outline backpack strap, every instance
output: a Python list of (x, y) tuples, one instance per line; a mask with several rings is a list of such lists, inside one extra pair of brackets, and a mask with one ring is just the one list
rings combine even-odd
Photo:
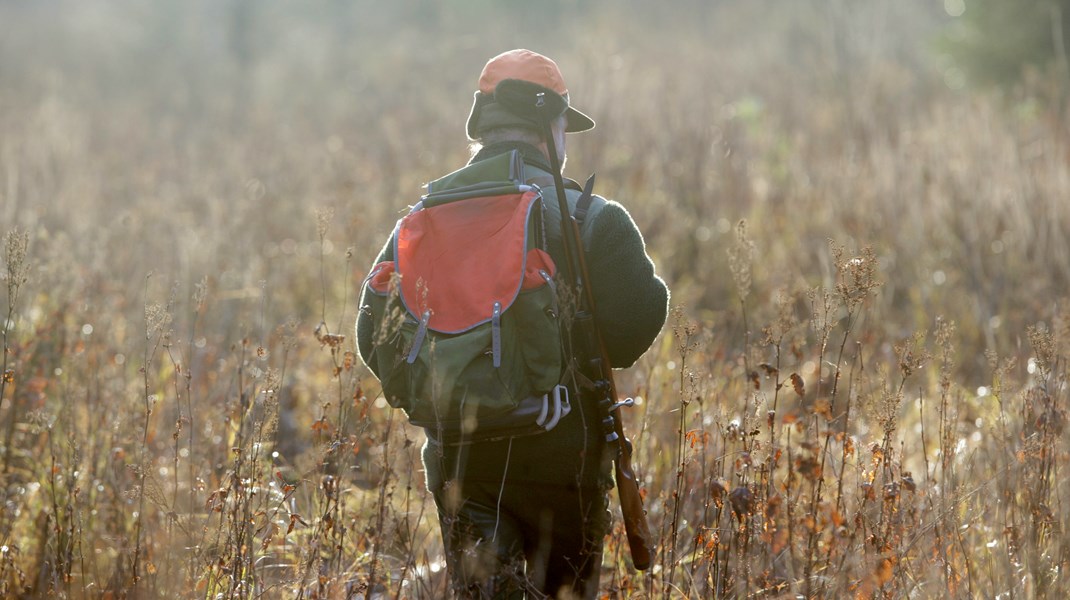
[[(540, 176), (528, 179), (527, 183), (536, 185), (541, 188), (546, 187), (551, 187), (555, 186), (555, 181), (553, 176)], [(570, 188), (579, 191), (583, 189), (578, 182), (569, 178), (562, 178), (566, 188)]]
[(417, 358), (427, 332), (429, 320), (431, 315), (430, 311), (425, 311), (421, 317), (420, 322), (414, 337), (412, 345), (405, 361), (410, 365), (415, 362)]
[(593, 173), (585, 183), (580, 198), (578, 199), (575, 212), (573, 216), (576, 220), (578, 228), (582, 229), (583, 224), (593, 200), (593, 188), (595, 177)]
[(492, 322), (492, 363), (495, 368), (501, 367), (502, 357), (501, 324), (502, 309), (500, 302), (495, 302), (493, 307)]
[[(593, 201), (593, 188), (595, 177), (592, 173), (582, 188), (577, 181), (567, 178), (563, 178), (564, 187), (583, 192), (577, 202), (575, 213), (573, 215), (577, 222), (577, 225), (581, 228)], [(550, 187), (555, 185), (553, 176), (542, 176), (529, 179), (527, 183), (535, 185), (539, 187)]]

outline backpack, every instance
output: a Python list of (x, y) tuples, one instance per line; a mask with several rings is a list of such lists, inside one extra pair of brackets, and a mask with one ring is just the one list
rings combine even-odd
[(372, 315), (374, 355), (370, 363), (380, 380), (387, 403), (404, 411), (411, 423), (424, 428), (431, 439), (450, 445), (540, 433), (553, 429), (571, 410), (567, 387), (560, 384), (566, 360), (555, 279), (556, 265), (546, 250), (543, 198), (539, 186), (524, 184), (523, 163), (517, 150), (466, 166), (427, 185), (427, 193), (396, 225), (392, 238), (394, 260), (376, 264), (365, 281), (367, 307)]

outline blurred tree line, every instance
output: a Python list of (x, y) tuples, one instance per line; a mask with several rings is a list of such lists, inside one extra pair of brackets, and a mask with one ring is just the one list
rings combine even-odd
[(945, 6), (950, 14), (957, 17), (942, 37), (941, 45), (969, 82), (984, 87), (993, 87), (1009, 94), (1011, 99), (1037, 101), (1062, 124), (1067, 123), (1066, 106), (1070, 91), (1070, 40), (1070, 0), (945, 0)]

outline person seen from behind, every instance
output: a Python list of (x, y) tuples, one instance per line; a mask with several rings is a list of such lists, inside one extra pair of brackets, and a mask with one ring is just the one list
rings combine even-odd
[[(422, 452), (427, 486), (436, 504), (446, 554), (447, 568), (454, 593), (461, 598), (508, 598), (541, 597), (596, 598), (604, 539), (610, 528), (609, 497), (613, 449), (606, 443), (598, 405), (572, 367), (563, 369), (561, 383), (567, 387), (572, 409), (551, 430), (538, 434), (452, 445), (439, 442), (431, 429)], [(646, 251), (641, 232), (623, 205), (594, 195), (585, 207), (580, 232), (596, 313), (596, 321), (613, 368), (627, 368), (648, 350), (666, 321), (669, 293)], [(468, 166), (513, 153), (522, 159), (524, 180), (541, 188), (545, 199), (547, 253), (558, 266), (566, 263), (561, 214), (556, 201), (549, 144), (537, 122), (495, 100), (494, 90), (502, 80), (517, 79), (539, 85), (546, 93), (560, 96), (568, 107), (550, 123), (558, 164), (565, 165), (567, 134), (591, 130), (596, 123), (569, 104), (569, 93), (559, 67), (549, 57), (519, 48), (493, 57), (483, 68), (465, 131), (475, 150)], [(365, 307), (368, 290), (363, 291), (357, 326), (358, 350), (375, 375), (381, 376), (374, 358), (376, 324)], [(568, 179), (564, 189), (569, 211), (575, 214), (582, 190)], [(395, 260), (396, 241), (391, 235), (373, 265)]]

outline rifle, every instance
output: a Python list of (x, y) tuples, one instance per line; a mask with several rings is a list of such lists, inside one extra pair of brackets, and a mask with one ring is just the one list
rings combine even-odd
[[(550, 123), (567, 109), (567, 100), (535, 83), (508, 78), (495, 86), (495, 99), (511, 111), (538, 123), (546, 140), (559, 206), (566, 262), (566, 276), (577, 297), (578, 307), (573, 319), (573, 338), (578, 347), (580, 373), (590, 381), (598, 398), (598, 407), (602, 414), (602, 425), (607, 443), (615, 443), (614, 472), (627, 537), (634, 566), (638, 570), (646, 570), (651, 564), (651, 537), (638, 484), (632, 465), (632, 445), (624, 434), (620, 408), (634, 404), (631, 399), (619, 402), (608, 354), (594, 318), (595, 306), (577, 221), (568, 209), (560, 163)], [(586, 181), (583, 194), (589, 197), (593, 191), (594, 175)]]

